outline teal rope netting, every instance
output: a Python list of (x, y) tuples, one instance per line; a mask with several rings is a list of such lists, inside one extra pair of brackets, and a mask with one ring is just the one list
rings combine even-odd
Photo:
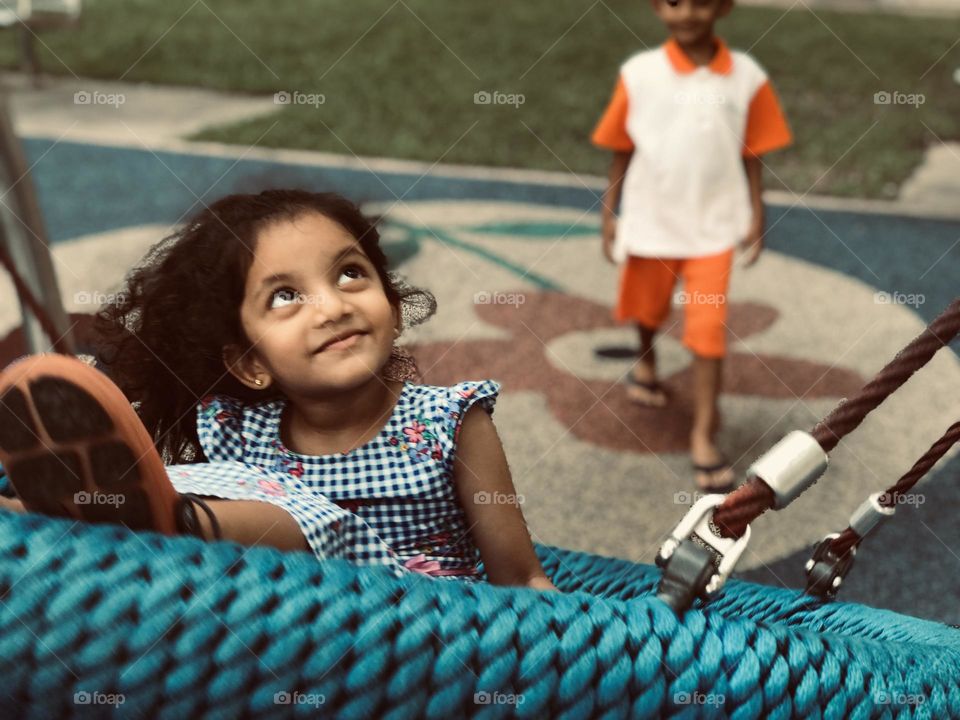
[[(661, 573), (654, 567), (539, 546), (545, 568), (565, 594), (394, 575), (340, 560), (317, 561), (313, 555), (133, 532), (118, 526), (94, 526), (40, 516), (0, 513), (0, 704), (9, 717), (111, 716), (148, 718), (333, 716), (352, 718), (553, 717), (566, 718), (663, 716), (757, 718), (960, 717), (960, 630), (845, 602), (822, 605), (797, 592), (732, 581), (715, 601), (680, 618), (653, 595)], [(116, 709), (77, 702), (78, 692), (124, 697)], [(276, 693), (299, 693), (316, 704), (283, 704)], [(497, 693), (516, 702), (482, 704), (475, 693)]]

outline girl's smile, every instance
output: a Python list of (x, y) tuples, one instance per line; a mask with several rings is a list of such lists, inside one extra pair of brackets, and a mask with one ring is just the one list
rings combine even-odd
[(348, 331), (350, 332), (340, 334), (337, 338), (332, 339), (319, 348), (316, 353), (335, 351), (343, 351), (354, 347), (366, 337), (366, 333), (355, 331)]

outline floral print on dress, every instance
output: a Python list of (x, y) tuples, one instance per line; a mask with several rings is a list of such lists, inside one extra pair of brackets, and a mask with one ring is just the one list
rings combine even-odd
[(433, 423), (432, 419), (418, 415), (401, 427), (401, 434), (391, 436), (388, 440), (389, 444), (398, 448), (400, 452), (406, 453), (412, 462), (418, 464), (430, 461), (438, 463), (443, 460), (442, 450), (437, 435), (432, 427)]
[(277, 481), (265, 479), (258, 480), (258, 488), (267, 495), (274, 496), (285, 496), (286, 492), (282, 484)]
[[(238, 499), (247, 498), (270, 502), (291, 512), (319, 557), (329, 556), (329, 547), (341, 547), (359, 562), (394, 562), (399, 568), (436, 577), (459, 576), (476, 579), (479, 553), (470, 535), (453, 483), (453, 463), (459, 426), (469, 407), (478, 404), (491, 414), (500, 388), (494, 381), (466, 381), (450, 387), (405, 383), (394, 411), (379, 435), (351, 452), (312, 456), (291, 451), (281, 442), (280, 425), (287, 402), (281, 398), (252, 404), (226, 395), (205, 396), (198, 404), (198, 438), (208, 462), (237, 463), (218, 475), (199, 473), (194, 482), (170, 473), (191, 492)], [(331, 517), (331, 506), (344, 515)]]

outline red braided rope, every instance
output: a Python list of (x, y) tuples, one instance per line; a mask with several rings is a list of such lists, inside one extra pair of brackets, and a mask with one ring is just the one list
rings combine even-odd
[[(810, 431), (826, 453), (834, 449), (841, 439), (855, 429), (871, 411), (903, 384), (941, 348), (949, 343), (960, 331), (960, 297), (957, 297), (927, 328), (893, 358), (878, 374), (853, 397), (842, 401)], [(773, 506), (774, 493), (760, 478), (751, 478), (745, 484), (729, 495), (716, 509), (713, 520), (723, 537), (741, 537), (749, 523)]]
[(27, 306), (31, 312), (37, 319), (45, 333), (51, 341), (55, 352), (63, 354), (70, 354), (63, 340), (42, 304), (38, 301), (32, 291), (23, 280), (15, 268), (13, 261), (4, 245), (0, 242), (0, 262), (7, 270), (14, 284), (18, 296)]
[[(879, 502), (883, 507), (895, 507), (900, 496), (910, 491), (922, 477), (926, 475), (932, 468), (947, 452), (953, 445), (960, 441), (960, 420), (951, 426), (902, 477), (881, 496)], [(843, 555), (863, 539), (848, 526), (831, 544), (831, 551), (839, 556)]]

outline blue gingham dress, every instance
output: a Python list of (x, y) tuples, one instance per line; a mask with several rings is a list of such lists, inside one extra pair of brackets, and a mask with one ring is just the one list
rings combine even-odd
[(177, 491), (221, 498), (266, 501), (283, 508), (296, 520), (317, 558), (342, 557), (364, 564), (387, 564), (400, 574), (410, 570), (434, 576), (477, 579), (479, 554), (471, 538), (453, 483), (453, 461), (462, 418), (476, 401), (491, 415), (501, 386), (496, 381), (466, 381), (450, 387), (405, 383), (389, 420), (375, 439), (346, 453), (316, 456), (298, 454), (285, 447), (280, 436), (280, 421), (287, 402), (284, 398), (249, 405), (223, 394), (204, 397), (197, 409), (198, 438), (208, 463), (167, 466), (168, 475)]

